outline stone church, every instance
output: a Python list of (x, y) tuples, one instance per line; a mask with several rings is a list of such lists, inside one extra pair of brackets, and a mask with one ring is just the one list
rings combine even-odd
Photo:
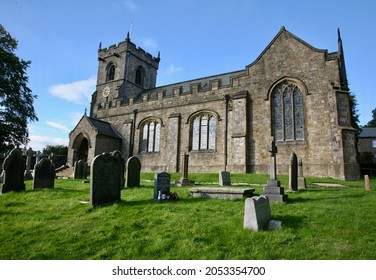
[(157, 87), (156, 81), (160, 58), (159, 54), (155, 57), (135, 45), (128, 36), (124, 41), (106, 48), (98, 47), (98, 73), (96, 89), (92, 96), (90, 116), (84, 115), (69, 136), (69, 147), (67, 165), (72, 166), (79, 159), (87, 160), (89, 166), (96, 154), (120, 150), (126, 159), (134, 155), (140, 159), (143, 171), (161, 172), (180, 172), (181, 156), (189, 154), (189, 172), (219, 172), (225, 170), (233, 172), (269, 173), (269, 154), (267, 147), (273, 136), (278, 147), (277, 168), (279, 174), (287, 173), (291, 155), (293, 151), (302, 162), (304, 175), (336, 178), (349, 180), (359, 178), (359, 168), (356, 149), (356, 132), (350, 123), (351, 115), (348, 83), (341, 37), (338, 30), (338, 50), (334, 52), (315, 48), (282, 27), (272, 40), (255, 60), (240, 70)]

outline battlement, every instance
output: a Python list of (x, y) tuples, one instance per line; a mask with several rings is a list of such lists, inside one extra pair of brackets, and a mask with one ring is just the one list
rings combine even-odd
[(189, 102), (194, 102), (197, 98), (201, 100), (216, 99), (222, 99), (224, 92), (238, 84), (237, 80), (246, 74), (246, 70), (237, 71), (193, 80), (157, 87), (151, 89), (145, 90), (136, 96), (128, 98), (114, 98), (98, 104), (96, 104), (95, 112), (111, 109), (114, 109), (129, 106), (129, 110), (131, 110), (132, 106), (138, 104), (147, 106), (148, 102), (162, 101), (170, 103)]
[(129, 35), (124, 41), (120, 42), (116, 45), (116, 44), (111, 45), (107, 48), (102, 48), (101, 43), (98, 50), (98, 56), (99, 60), (103, 60), (111, 56), (118, 56), (122, 53), (126, 52), (130, 52), (146, 60), (152, 61), (158, 64), (160, 60), (160, 56), (159, 52), (157, 57), (153, 57), (152, 55), (141, 48), (136, 46), (131, 40), (130, 40)]

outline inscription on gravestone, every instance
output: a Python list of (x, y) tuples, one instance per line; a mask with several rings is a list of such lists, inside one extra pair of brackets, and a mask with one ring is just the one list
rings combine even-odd
[(156, 173), (154, 176), (154, 200), (164, 200), (169, 199), (170, 191), (170, 174), (169, 174), (165, 172), (160, 172), (162, 173)]
[(120, 170), (121, 170), (119, 162), (117, 158), (107, 153), (105, 153), (95, 157), (92, 162), (91, 167), (90, 190), (90, 203), (92, 206), (111, 203), (121, 200), (120, 175)]
[(25, 191), (24, 177), (24, 173), (26, 165), (21, 152), (15, 147), (5, 159), (3, 165), (3, 169), (4, 175), (2, 187), (1, 192), (4, 193), (12, 191)]
[(34, 174), (33, 189), (50, 188), (54, 188), (55, 175), (56, 175), (55, 167), (51, 160), (47, 158), (44, 158), (41, 160), (35, 165), (34, 170)]

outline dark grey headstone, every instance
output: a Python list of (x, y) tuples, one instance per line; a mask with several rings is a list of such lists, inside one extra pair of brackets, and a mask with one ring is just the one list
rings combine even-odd
[(156, 173), (154, 176), (154, 200), (162, 200), (169, 199), (168, 197), (170, 194), (170, 174), (169, 174), (165, 172), (160, 172), (162, 173)]
[(140, 180), (141, 164), (140, 160), (136, 157), (130, 157), (127, 161), (126, 183), (126, 187), (139, 187), (140, 185)]
[(74, 167), (74, 179), (87, 179), (88, 169), (88, 165), (85, 161), (81, 159), (81, 160), (76, 161)]
[(25, 191), (24, 176), (25, 168), (26, 166), (24, 158), (22, 157), (22, 153), (15, 147), (5, 159), (3, 165), (3, 171), (4, 176), (3, 181), (2, 188), (1, 192), (4, 193), (12, 191)]
[(289, 173), (289, 190), (294, 192), (297, 191), (298, 191), (298, 162), (297, 157), (295, 153), (292, 153), (290, 158)]
[(33, 189), (50, 188), (54, 188), (55, 177), (56, 175), (55, 167), (51, 160), (47, 158), (44, 158), (41, 160), (35, 165), (34, 170), (34, 174)]
[(117, 150), (114, 151), (110, 154), (116, 157), (115, 158), (119, 161), (121, 171), (120, 174), (120, 187), (123, 188), (125, 187), (125, 181), (124, 177), (125, 167), (125, 162), (121, 152)]
[(231, 181), (230, 172), (226, 171), (221, 171), (223, 172), (219, 172), (219, 185), (222, 186), (231, 186)]
[(113, 203), (121, 199), (120, 175), (121, 170), (119, 162), (117, 158), (107, 153), (105, 153), (95, 157), (92, 162), (91, 166), (90, 189), (90, 204), (93, 206), (105, 204)]

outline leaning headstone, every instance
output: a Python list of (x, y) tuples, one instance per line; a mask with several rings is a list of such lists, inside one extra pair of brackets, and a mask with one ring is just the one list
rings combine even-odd
[(126, 183), (126, 187), (139, 187), (140, 185), (140, 180), (141, 164), (140, 160), (136, 157), (130, 157), (127, 161)]
[(370, 191), (370, 183), (369, 176), (368, 175), (364, 175), (365, 186), (365, 190), (368, 191)]
[(280, 181), (277, 180), (276, 163), (276, 155), (278, 150), (276, 145), (275, 144), (274, 138), (272, 138), (270, 143), (268, 146), (268, 150), (270, 153), (270, 178), (267, 182), (267, 186), (265, 187), (263, 191), (263, 195), (267, 196), (270, 202), (283, 202), (287, 201), (287, 196), (284, 192), (284, 188), (280, 186)]
[(223, 171), (219, 172), (219, 185), (222, 186), (231, 186), (231, 181), (230, 172), (226, 171)]
[(31, 172), (31, 164), (33, 153), (33, 151), (30, 147), (26, 152), (26, 169), (24, 173), (24, 180), (32, 180), (33, 178), (33, 176)]
[(125, 162), (121, 152), (117, 150), (114, 151), (110, 154), (116, 157), (119, 162), (121, 170), (120, 175), (120, 187), (123, 188), (125, 187), (125, 181), (124, 177), (125, 167)]
[(289, 190), (292, 192), (298, 191), (298, 164), (297, 157), (295, 153), (292, 153), (290, 158), (289, 173)]
[(121, 170), (119, 162), (117, 158), (107, 153), (102, 154), (97, 156), (93, 159), (91, 166), (90, 189), (90, 204), (93, 206), (112, 203), (120, 201), (121, 197), (120, 178), (120, 174)]
[(55, 167), (51, 160), (47, 158), (44, 158), (41, 160), (35, 165), (34, 170), (34, 174), (33, 189), (50, 188), (54, 188), (55, 177), (56, 175)]
[(256, 197), (248, 198), (245, 200), (244, 219), (244, 228), (256, 231), (268, 229), (269, 222), (271, 221), (271, 211), (268, 196), (258, 196)]
[(156, 173), (154, 176), (154, 200), (157, 201), (165, 200), (169, 199), (170, 193), (171, 195), (170, 188), (170, 174), (169, 174), (165, 172), (160, 172), (162, 173)]
[(298, 166), (298, 189), (304, 189), (308, 188), (306, 186), (306, 181), (304, 176), (303, 175), (303, 163), (301, 159), (299, 159)]
[(4, 193), (12, 191), (25, 191), (24, 176), (25, 167), (25, 162), (21, 152), (15, 147), (5, 159), (3, 165), (3, 169), (4, 175), (2, 187), (1, 192)]
[(88, 169), (88, 165), (85, 161), (81, 159), (81, 160), (76, 161), (74, 165), (74, 179), (87, 179)]

